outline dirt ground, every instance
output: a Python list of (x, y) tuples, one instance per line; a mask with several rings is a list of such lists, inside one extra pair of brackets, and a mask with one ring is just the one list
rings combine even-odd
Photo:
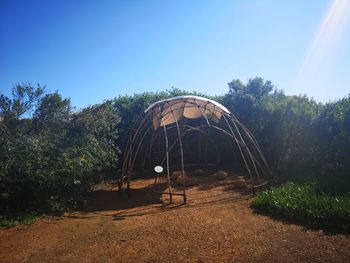
[(174, 204), (170, 206), (162, 205), (160, 192), (165, 189), (165, 183), (153, 184), (153, 179), (134, 180), (132, 184), (133, 189), (129, 198), (125, 192), (117, 192), (112, 184), (101, 185), (92, 193), (86, 211), (70, 213), (58, 218), (42, 219), (29, 226), (20, 226), (0, 230), (0, 262), (134, 262), (350, 262), (350, 236), (338, 234), (328, 234), (322, 231), (307, 230), (300, 226), (274, 220), (269, 217), (255, 214), (250, 207), (250, 196), (243, 192), (239, 192), (233, 187), (231, 178), (221, 181), (202, 177), (196, 185), (187, 190), (188, 200), (187, 205), (181, 205), (181, 198), (177, 197)]

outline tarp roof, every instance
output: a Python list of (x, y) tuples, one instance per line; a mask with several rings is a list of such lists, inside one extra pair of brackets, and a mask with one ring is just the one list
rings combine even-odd
[(208, 119), (218, 123), (221, 118), (223, 113), (229, 114), (229, 110), (218, 102), (205, 98), (197, 96), (187, 95), (189, 96), (179, 96), (168, 99), (158, 101), (149, 106), (145, 111), (152, 118), (154, 130), (161, 126), (165, 126), (176, 122), (180, 120), (184, 117), (186, 118), (193, 119), (204, 117)]

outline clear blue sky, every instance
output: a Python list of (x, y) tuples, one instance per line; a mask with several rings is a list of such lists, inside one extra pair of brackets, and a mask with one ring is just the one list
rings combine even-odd
[(135, 1), (34, 1), (0, 0), (0, 92), (9, 95), (13, 84), (24, 81), (45, 84), (49, 92), (57, 90), (65, 97), (71, 97), (74, 106), (81, 107), (120, 95), (162, 90), (173, 87), (204, 92), (208, 94), (223, 94), (228, 91), (227, 83), (233, 79), (240, 79), (245, 82), (251, 77), (260, 76), (271, 81), (288, 94), (306, 94), (322, 102), (343, 97), (350, 93), (350, 20), (341, 12), (350, 5), (340, 6), (324, 30), (320, 30), (332, 6), (332, 1), (326, 0), (307, 1), (303, 0), (283, 1), (276, 0), (196, 1)]

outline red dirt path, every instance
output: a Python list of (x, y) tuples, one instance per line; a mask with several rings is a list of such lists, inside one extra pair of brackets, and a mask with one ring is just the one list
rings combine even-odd
[[(153, 179), (134, 180), (132, 196), (128, 198), (125, 193), (116, 192), (112, 185), (106, 185), (92, 193), (87, 211), (71, 213), (59, 218), (42, 219), (29, 226), (20, 226), (0, 230), (0, 262), (147, 262), (350, 262), (350, 237), (345, 235), (329, 235), (322, 231), (306, 230), (302, 226), (276, 221), (266, 216), (255, 214), (249, 206), (250, 200), (248, 195), (234, 191), (230, 179), (223, 181), (208, 180), (188, 190), (188, 204), (183, 206), (175, 205), (165, 207), (160, 204), (160, 196), (153, 191), (162, 189), (163, 184), (158, 184), (156, 188), (152, 187)], [(180, 200), (174, 200), (179, 204)]]

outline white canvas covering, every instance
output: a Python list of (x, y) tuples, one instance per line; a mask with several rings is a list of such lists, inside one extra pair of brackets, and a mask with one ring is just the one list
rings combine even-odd
[(182, 119), (183, 117), (191, 119), (195, 119), (205, 117), (217, 123), (220, 121), (223, 112), (229, 113), (228, 109), (219, 103), (212, 100), (197, 96), (179, 96), (159, 101), (149, 106), (145, 111), (151, 117), (153, 124), (154, 130), (161, 126), (165, 126), (176, 122)]

